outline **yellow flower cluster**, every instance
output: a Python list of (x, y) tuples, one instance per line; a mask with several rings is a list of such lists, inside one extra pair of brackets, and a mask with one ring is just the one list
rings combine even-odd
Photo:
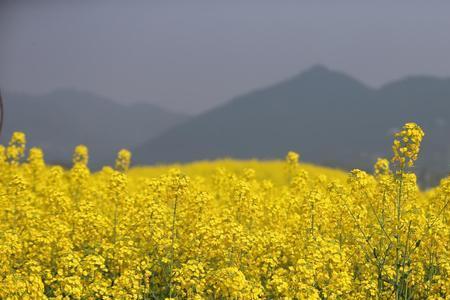
[(84, 145), (78, 145), (75, 149), (73, 155), (73, 163), (74, 165), (78, 164), (87, 165), (88, 163), (89, 155), (88, 148)]
[(300, 156), (298, 153), (291, 151), (289, 151), (285, 158), (287, 165), (288, 170), (288, 174), (289, 178), (292, 178), (298, 172), (298, 168)]
[(415, 161), (417, 160), (420, 148), (420, 144), (424, 136), (424, 132), (422, 130), (417, 124), (413, 123), (406, 123), (403, 127), (401, 131), (395, 134), (396, 139), (394, 141), (393, 146), (393, 150), (394, 154), (393, 161), (398, 163), (401, 169), (405, 168), (406, 166), (411, 167), (413, 166)]
[[(25, 153), (25, 135), (15, 133), (8, 147), (0, 149), (0, 299), (433, 299), (450, 298), (450, 177), (434, 189), (426, 192), (419, 191), (414, 174), (405, 169), (401, 173), (391, 172), (386, 158), (377, 161), (373, 175), (361, 170), (354, 170), (343, 180), (340, 172), (317, 172), (298, 161), (298, 155), (292, 151), (283, 163), (228, 162), (192, 165), (189, 177), (177, 168), (148, 175), (152, 168), (127, 171), (132, 154), (125, 150), (119, 152), (115, 168), (106, 167), (98, 173), (91, 173), (87, 167), (88, 151), (84, 146), (77, 147), (74, 154), (74, 166), (69, 170), (44, 164), (43, 152), (35, 148), (30, 150), (27, 161), (22, 159)], [(416, 161), (422, 132), (417, 125), (406, 124), (394, 144), (394, 161), (402, 164)]]
[(118, 153), (115, 165), (116, 170), (120, 171), (121, 172), (125, 172), (129, 169), (131, 161), (131, 152), (125, 149), (123, 149), (118, 152)]
[(10, 141), (9, 145), (6, 150), (6, 156), (11, 163), (16, 164), (23, 158), (25, 150), (26, 138), (24, 133), (20, 132), (15, 132), (12, 137)]
[(377, 175), (385, 175), (389, 173), (390, 171), (390, 167), (389, 160), (382, 158), (378, 158), (374, 166), (374, 174)]

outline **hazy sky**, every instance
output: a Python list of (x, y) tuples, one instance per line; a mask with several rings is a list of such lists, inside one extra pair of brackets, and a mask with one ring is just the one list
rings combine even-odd
[(327, 1), (203, 0), (176, 1), (166, 0), (119, 1), (107, 0), (54, 0), (0, 0), (0, 87), (6, 90), (30, 93), (44, 93), (59, 88), (71, 87), (94, 92), (124, 102), (147, 101), (180, 111), (195, 113), (208, 109), (235, 96), (291, 76), (317, 63), (346, 72), (373, 86), (410, 74), (430, 74), (450, 77), (450, 1), (363, 1)]

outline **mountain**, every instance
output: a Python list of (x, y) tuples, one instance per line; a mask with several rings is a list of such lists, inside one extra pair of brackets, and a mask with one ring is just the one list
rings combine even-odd
[(355, 79), (342, 73), (317, 65), (294, 77), (269, 87), (240, 96), (223, 105), (189, 120), (148, 141), (135, 149), (135, 161), (140, 164), (209, 159), (224, 157), (269, 159), (274, 158), (283, 158), (289, 150), (299, 151), (305, 161), (326, 165), (347, 168), (356, 167), (369, 168), (378, 156), (389, 156), (392, 140), (392, 132), (408, 121), (414, 121), (421, 125), (427, 134), (423, 144), (420, 166), (443, 172), (447, 172), (450, 158), (450, 80), (423, 76), (410, 77), (396, 81), (376, 89), (368, 87)]
[(38, 146), (44, 149), (47, 162), (70, 164), (73, 148), (79, 144), (85, 144), (90, 148), (91, 166), (96, 168), (103, 164), (113, 162), (117, 151), (123, 148), (130, 148), (142, 143), (147, 139), (157, 136), (169, 128), (186, 120), (187, 116), (167, 111), (155, 105), (142, 103), (130, 105), (121, 105), (107, 98), (87, 92), (68, 89), (61, 89), (46, 95), (35, 96), (13, 93), (4, 94), (5, 118), (2, 142), (6, 144), (13, 131), (24, 131), (27, 135), (29, 146)]

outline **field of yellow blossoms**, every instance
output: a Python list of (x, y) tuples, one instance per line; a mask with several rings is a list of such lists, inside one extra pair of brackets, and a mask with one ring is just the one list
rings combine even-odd
[(45, 164), (42, 151), (35, 148), (25, 151), (26, 139), (24, 133), (15, 133), (7, 146), (0, 149), (0, 299), (450, 299), (450, 239), (449, 222), (450, 179), (443, 179), (439, 186), (429, 191), (419, 191), (413, 169), (424, 133), (415, 123), (407, 123), (394, 137), (392, 159), (379, 159), (372, 174), (356, 169), (348, 173), (317, 168), (299, 163), (299, 154), (289, 152), (285, 161), (264, 163), (227, 161), (212, 163), (199, 163), (177, 169), (162, 167), (128, 169), (132, 155), (126, 150), (120, 151), (114, 168), (106, 167), (100, 172), (91, 173), (87, 166), (89, 149), (81, 145), (76, 148), (73, 157), (73, 167), (69, 170)]

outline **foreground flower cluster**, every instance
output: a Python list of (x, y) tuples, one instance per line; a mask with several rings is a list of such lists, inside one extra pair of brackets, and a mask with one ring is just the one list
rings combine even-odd
[(253, 169), (243, 169), (236, 173), (220, 167), (211, 175), (189, 177), (175, 169), (157, 177), (140, 177), (128, 172), (131, 155), (127, 150), (120, 151), (114, 168), (106, 167), (93, 175), (88, 168), (88, 149), (83, 146), (76, 147), (73, 158), (74, 164), (70, 170), (44, 164), (42, 151), (33, 147), (25, 158), (25, 135), (18, 133), (14, 134), (9, 145), (0, 149), (0, 299), (427, 299), (450, 298), (449, 213), (450, 179), (444, 179), (439, 187), (425, 193), (418, 190), (415, 175), (410, 170), (418, 156), (423, 131), (416, 124), (408, 123), (395, 137), (392, 160), (379, 159), (372, 174), (357, 170), (350, 172), (346, 181), (309, 173), (298, 163), (299, 155), (290, 151), (286, 158), (282, 182), (273, 182), (270, 176), (261, 180)]

